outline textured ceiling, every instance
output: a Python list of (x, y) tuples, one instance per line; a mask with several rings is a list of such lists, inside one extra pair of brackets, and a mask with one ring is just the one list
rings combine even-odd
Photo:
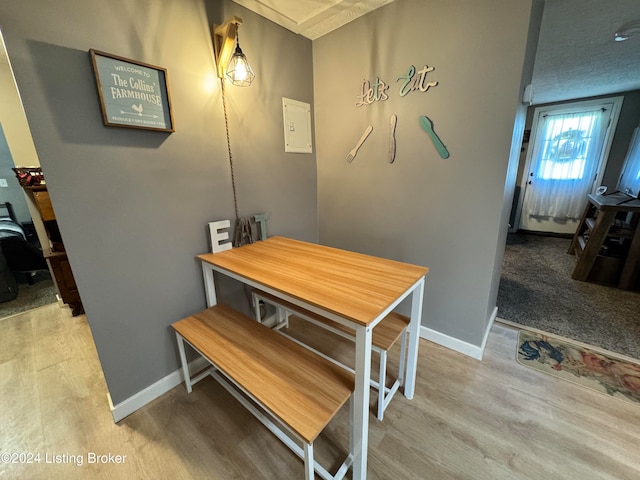
[(536, 104), (608, 94), (640, 89), (640, 32), (623, 42), (613, 42), (613, 35), (620, 26), (627, 22), (636, 20), (640, 22), (640, 0), (546, 0), (532, 80), (532, 102)]

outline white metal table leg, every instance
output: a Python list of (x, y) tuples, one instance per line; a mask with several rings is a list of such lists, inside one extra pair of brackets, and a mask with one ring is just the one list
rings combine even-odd
[(356, 326), (355, 368), (355, 388), (353, 396), (353, 417), (352, 421), (353, 429), (353, 452), (354, 456), (353, 469), (353, 480), (366, 480), (367, 469), (368, 434), (369, 416), (369, 399), (372, 341), (372, 328), (363, 326)]
[(203, 277), (204, 281), (207, 306), (209, 307), (213, 306), (217, 304), (217, 300), (215, 288), (214, 271), (211, 265), (203, 261), (202, 264)]
[(305, 480), (314, 480), (315, 476), (314, 469), (314, 464), (313, 445), (311, 442), (310, 444), (304, 443), (304, 456), (305, 476)]
[(422, 313), (423, 293), (425, 281), (423, 277), (416, 285), (412, 293), (411, 312), (411, 316), (409, 328), (409, 339), (404, 388), (405, 398), (412, 399), (414, 395), (419, 341), (419, 331)]
[(354, 442), (355, 436), (353, 420), (355, 417), (355, 403), (354, 399), (353, 394), (349, 400), (349, 413), (350, 417), (349, 428), (349, 452), (354, 459), (355, 446)]
[(254, 319), (259, 323), (263, 322), (262, 321), (260, 310), (260, 301), (258, 297), (256, 296), (255, 292), (251, 292), (251, 299), (254, 310)]

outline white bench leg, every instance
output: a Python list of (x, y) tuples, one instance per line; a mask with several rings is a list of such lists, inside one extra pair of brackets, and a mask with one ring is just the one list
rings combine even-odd
[(386, 402), (385, 398), (386, 386), (386, 374), (387, 352), (382, 350), (379, 353), (379, 362), (380, 364), (378, 390), (378, 407), (377, 416), (378, 420), (382, 421)]
[(276, 306), (276, 313), (277, 311), (276, 319), (277, 317), (277, 322), (276, 326), (279, 328), (287, 328), (289, 327), (289, 323), (288, 319), (289, 315), (286, 309), (285, 309), (280, 306)]
[(187, 392), (190, 393), (192, 392), (192, 386), (191, 379), (185, 352), (184, 341), (181, 335), (176, 332), (176, 335), (179, 352), (185, 384)]
[(399, 374), (398, 378), (400, 382), (400, 386), (404, 386), (404, 376), (406, 364), (406, 359), (407, 329), (405, 329), (401, 336), (400, 358), (399, 369)]

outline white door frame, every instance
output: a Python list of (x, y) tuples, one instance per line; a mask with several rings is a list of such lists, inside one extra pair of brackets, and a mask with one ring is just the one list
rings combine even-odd
[(613, 139), (617, 126), (622, 105), (624, 99), (623, 95), (596, 100), (578, 101), (570, 103), (550, 105), (538, 107), (534, 110), (531, 128), (530, 139), (527, 149), (525, 163), (519, 185), (520, 191), (512, 231), (517, 231), (521, 225), (522, 209), (529, 176), (532, 158), (539, 120), (541, 115), (552, 113), (556, 114), (568, 112), (579, 109), (611, 105), (611, 112), (610, 121), (605, 132), (602, 151), (600, 155), (598, 170), (593, 183), (592, 192), (595, 191), (596, 186), (600, 184), (604, 175)]

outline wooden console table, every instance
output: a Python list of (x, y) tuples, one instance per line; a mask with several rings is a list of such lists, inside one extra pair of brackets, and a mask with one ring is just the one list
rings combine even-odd
[[(577, 255), (577, 260), (571, 278), (582, 281), (603, 281), (616, 284), (618, 288), (630, 290), (635, 288), (640, 271), (640, 201), (621, 193), (614, 193), (607, 195), (588, 195), (588, 203), (567, 253)], [(616, 249), (612, 254), (607, 254), (610, 249), (608, 243)], [(621, 216), (627, 217), (621, 220)]]

